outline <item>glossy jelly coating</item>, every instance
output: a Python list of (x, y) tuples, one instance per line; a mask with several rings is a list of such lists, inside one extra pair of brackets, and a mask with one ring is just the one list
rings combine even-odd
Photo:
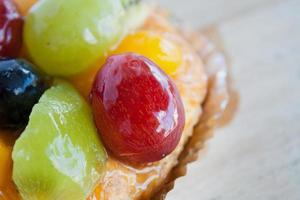
[(170, 39), (169, 39), (167, 34), (159, 33), (151, 31), (137, 31), (139, 32), (127, 35), (115, 51), (116, 54), (129, 52), (133, 52), (138, 53), (152, 60), (163, 70), (169, 75), (173, 75), (177, 71), (178, 67), (182, 64), (183, 60), (182, 50), (179, 45)]
[(91, 93), (91, 99), (95, 123), (106, 147), (118, 158), (124, 161), (137, 164), (159, 161), (173, 151), (176, 147), (181, 137), (185, 122), (185, 117), (183, 105), (177, 89), (172, 80), (154, 63), (148, 59), (140, 55), (128, 53), (109, 57), (107, 61), (97, 75)]
[(46, 78), (37, 71), (33, 65), (26, 61), (21, 59), (9, 59), (7, 60), (0, 60), (0, 127), (5, 128), (11, 128), (20, 127), (26, 125), (27, 121), (33, 106), (36, 104), (43, 93), (48, 86)]
[(1, 0), (0, 3), (0, 57), (15, 57), (18, 55), (22, 45), (23, 18), (22, 20), (22, 18), (17, 11), (17, 10), (12, 0)]
[[(64, 0), (43, 0), (36, 3), (31, 9), (26, 18), (24, 36), (26, 48), (35, 63), (47, 73), (51, 75), (66, 76), (77, 74), (95, 65), (98, 61), (102, 57), (120, 41), (129, 28), (127, 21), (130, 21), (128, 13), (129, 8), (124, 4), (128, 1), (114, 0), (74, 0), (70, 1)], [(135, 7), (137, 14), (140, 7)], [(136, 22), (136, 16), (133, 21)], [(133, 19), (131, 15), (130, 18)]]
[(28, 125), (17, 141), (13, 149), (13, 179), (21, 195), (24, 200), (83, 200), (91, 193), (99, 180), (103, 172), (103, 168), (107, 158), (107, 155), (102, 145), (95, 126), (93, 122), (92, 114), (89, 106), (86, 102), (70, 84), (64, 81), (54, 81), (54, 86), (47, 90), (41, 98), (38, 104), (34, 106)]
[[(138, 53), (152, 60), (164, 71), (171, 76), (175, 75), (178, 68), (182, 64), (183, 60), (182, 50), (178, 44), (172, 40), (168, 38), (168, 35), (166, 34), (157, 33), (152, 31), (140, 31), (127, 35), (124, 39), (118, 46), (111, 54), (117, 54), (129, 52), (133, 52)], [(94, 78), (96, 75), (99, 69), (104, 63), (106, 59), (102, 59), (98, 61), (96, 66), (84, 72), (77, 75), (71, 77), (70, 80), (75, 87), (80, 91), (83, 96), (87, 97), (91, 90)]]

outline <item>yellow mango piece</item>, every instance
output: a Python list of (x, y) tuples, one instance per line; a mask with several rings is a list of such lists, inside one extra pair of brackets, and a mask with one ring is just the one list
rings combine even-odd
[(114, 54), (124, 53), (129, 52), (137, 53), (142, 55), (148, 58), (153, 61), (163, 70), (169, 75), (173, 75), (176, 71), (178, 67), (182, 64), (183, 58), (182, 54), (182, 50), (179, 45), (174, 42), (170, 40), (166, 34), (158, 33), (150, 31), (138, 31), (138, 32), (128, 35), (121, 43), (118, 47), (113, 53)]

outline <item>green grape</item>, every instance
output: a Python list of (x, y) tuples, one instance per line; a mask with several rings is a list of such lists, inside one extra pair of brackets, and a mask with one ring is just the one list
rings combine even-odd
[[(130, 0), (74, 0), (70, 1), (64, 0), (40, 0), (37, 4), (33, 6), (26, 19), (25, 25), (24, 38), (26, 48), (34, 62), (43, 70), (50, 75), (65, 76), (73, 75), (81, 72), (92, 66), (121, 40), (128, 30), (127, 24), (126, 20), (134, 19), (128, 16), (128, 11), (131, 7), (135, 7)], [(135, 9), (140, 9), (138, 5)]]
[(54, 86), (45, 92), (38, 103), (33, 108), (28, 125), (15, 144), (12, 157), (14, 162), (13, 169), (13, 179), (21, 195), (23, 200), (83, 200), (90, 194), (101, 177), (107, 157), (105, 150), (98, 136), (93, 120), (91, 111), (89, 106), (85, 101), (71, 85), (63, 81), (55, 81)]

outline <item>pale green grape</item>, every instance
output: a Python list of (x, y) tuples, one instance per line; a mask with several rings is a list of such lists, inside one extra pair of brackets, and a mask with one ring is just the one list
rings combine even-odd
[(71, 85), (62, 81), (56, 81), (53, 87), (46, 91), (40, 100), (38, 104), (34, 106), (28, 125), (15, 144), (13, 151), (13, 179), (21, 195), (24, 200), (84, 200), (92, 191), (99, 180), (103, 172), (103, 168), (107, 158), (107, 155), (98, 136), (93, 120), (90, 108), (88, 105)]
[(127, 14), (127, 5), (133, 2), (126, 0), (40, 0), (37, 4), (33, 6), (26, 19), (25, 26), (24, 37), (26, 48), (36, 65), (50, 75), (67, 76), (79, 73), (92, 66), (122, 39), (127, 30), (127, 23), (123, 20), (128, 19)]

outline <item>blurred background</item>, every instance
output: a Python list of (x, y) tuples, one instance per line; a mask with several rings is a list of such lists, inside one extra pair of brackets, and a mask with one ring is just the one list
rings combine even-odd
[(172, 13), (182, 22), (195, 30), (202, 29), (207, 26), (212, 27), (218, 32), (223, 42), (224, 47), (230, 59), (235, 86), (240, 93), (240, 101), (238, 110), (233, 121), (227, 126), (217, 130), (214, 137), (207, 143), (206, 147), (201, 153), (198, 161), (189, 165), (188, 175), (178, 180), (174, 190), (168, 194), (167, 200), (283, 200), (300, 200), (300, 194), (300, 0), (183, 0), (150, 0), (173, 12)]

